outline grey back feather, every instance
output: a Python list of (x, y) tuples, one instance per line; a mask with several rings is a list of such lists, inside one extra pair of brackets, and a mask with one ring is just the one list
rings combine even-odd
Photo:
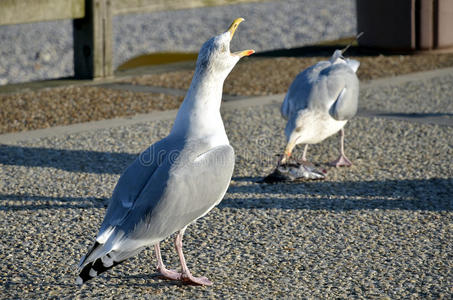
[(348, 120), (356, 114), (358, 106), (359, 81), (354, 71), (349, 64), (345, 64), (341, 63), (333, 64), (329, 61), (322, 61), (304, 70), (296, 76), (287, 93), (281, 108), (281, 112), (283, 117), (289, 120), (297, 118), (297, 114), (306, 109), (328, 112), (335, 120)]
[(320, 72), (327, 67), (331, 65), (329, 61), (321, 61), (299, 73), (293, 81), (286, 95), (281, 107), (281, 111), (282, 115), (285, 119), (289, 119), (293, 114), (297, 113), (300, 109), (305, 109), (309, 106), (310, 96), (312, 92), (312, 88), (316, 83)]
[(329, 81), (328, 85), (333, 97), (334, 101), (329, 110), (329, 114), (335, 119), (339, 121), (349, 120), (356, 115), (358, 108), (359, 82), (355, 72), (348, 65), (342, 64), (336, 64), (330, 68), (326, 75)]

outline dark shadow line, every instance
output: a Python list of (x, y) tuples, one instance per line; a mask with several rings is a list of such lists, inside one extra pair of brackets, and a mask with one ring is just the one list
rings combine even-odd
[(251, 176), (249, 177), (232, 177), (232, 181), (241, 182), (254, 182), (256, 183), (263, 179), (261, 177)]
[[(176, 286), (179, 287), (190, 286), (192, 285), (188, 284), (175, 280), (168, 280), (162, 277), (159, 273), (145, 274), (138, 274), (136, 275), (132, 274), (128, 274), (123, 276), (119, 276), (106, 273), (100, 275), (103, 281), (102, 284), (106, 286), (113, 287), (118, 287), (121, 285), (110, 283), (110, 279), (120, 279), (127, 282), (128, 286), (147, 287), (161, 288), (164, 287), (172, 287)], [(100, 279), (93, 279), (85, 284), (100, 284), (95, 281)], [(134, 279), (143, 279), (147, 281), (143, 283), (134, 282)]]
[[(411, 210), (415, 209), (430, 210), (440, 210), (453, 211), (453, 200), (451, 196), (453, 192), (453, 178), (408, 179), (404, 180), (391, 179), (385, 180), (361, 181), (308, 181), (273, 184), (257, 183), (262, 177), (243, 177), (245, 181), (255, 182), (248, 185), (237, 186), (233, 184), (228, 189), (229, 194), (258, 194), (270, 197), (256, 198), (241, 197), (234, 199), (226, 199), (220, 203), (219, 207), (250, 208), (268, 208), (329, 209), (341, 210), (381, 208), (386, 209), (404, 209)], [(276, 197), (272, 194), (280, 194), (287, 197), (282, 199)], [(242, 178), (234, 178), (235, 181), (240, 182)]]
[[(290, 194), (294, 196), (284, 198), (268, 197), (260, 198), (252, 197), (248, 198), (244, 197), (231, 199), (228, 195), (218, 206), (219, 208), (264, 209), (274, 208), (283, 209), (337, 210), (386, 209), (444, 211), (453, 211), (453, 202), (449, 197), (453, 192), (453, 179), (447, 179), (443, 180), (438, 179), (434, 180), (426, 180), (425, 185), (419, 183), (423, 181), (402, 183), (406, 188), (411, 185), (419, 187), (406, 195), (396, 197), (392, 194), (398, 187), (394, 189), (381, 189), (376, 191), (373, 187), (381, 185), (388, 186), (388, 183), (380, 182), (312, 182), (304, 185), (305, 189), (301, 192), (294, 192), (294, 184), (285, 184), (264, 185), (259, 194), (275, 193)], [(28, 195), (0, 194), (0, 210), (8, 211), (54, 209), (65, 209), (69, 208), (80, 209), (105, 207), (108, 199), (92, 197), (57, 197)], [(233, 187), (229, 189), (229, 193), (256, 193), (256, 187), (250, 186)], [(21, 204), (5, 205), (3, 201), (38, 201), (37, 205), (29, 204)], [(368, 189), (375, 192), (364, 193), (360, 192)], [(440, 186), (432, 186), (436, 181)], [(353, 199), (359, 195), (362, 199)], [(426, 189), (426, 194), (419, 192)], [(321, 195), (317, 198), (311, 195)], [(372, 197), (370, 200), (365, 197)]]
[(414, 113), (392, 112), (372, 111), (370, 110), (359, 110), (359, 114), (365, 116), (378, 116), (391, 117), (412, 118), (444, 118), (453, 117), (453, 113)]
[[(105, 207), (108, 199), (104, 198), (90, 197), (61, 197), (39, 196), (30, 195), (0, 194), (0, 211), (10, 211), (31, 210), (54, 209), (75, 209), (98, 208)], [(6, 201), (15, 201), (19, 202), (26, 201), (35, 201), (39, 203), (33, 204), (19, 204), (8, 205), (4, 203)], [(57, 203), (51, 203), (53, 202), (59, 202)]]
[(0, 145), (0, 164), (31, 167), (50, 167), (71, 172), (83, 172), (103, 174), (121, 174), (124, 170), (137, 156), (137, 154), (78, 150), (56, 149), (37, 147), (27, 147), (4, 145)]
[[(229, 193), (249, 193), (257, 190), (256, 187), (260, 187), (260, 193), (267, 193), (300, 194), (302, 186), (305, 195), (306, 194), (352, 196), (370, 196), (393, 197), (399, 191), (404, 190), (415, 196), (426, 193), (435, 196), (436, 192), (446, 196), (450, 193), (453, 193), (453, 178), (406, 179), (393, 179), (360, 181), (312, 181), (284, 182), (276, 184), (259, 183), (264, 177), (236, 177), (232, 179), (237, 182), (244, 181), (254, 182), (254, 184), (241, 186), (231, 185), (228, 190)], [(298, 189), (294, 188), (299, 185)]]
[[(366, 181), (324, 182), (318, 181), (289, 184), (259, 184), (255, 183), (245, 186), (230, 186), (227, 196), (218, 206), (221, 210), (228, 207), (246, 209), (267, 209), (271, 208), (286, 209), (332, 210), (391, 209), (441, 211), (453, 211), (453, 178), (442, 179), (438, 178), (431, 179)], [(0, 194), (0, 210), (8, 211), (52, 209), (80, 209), (105, 207), (109, 199), (104, 198), (90, 197), (60, 197), (7, 194)], [(248, 194), (252, 195), (259, 193), (263, 198), (240, 196), (236, 198), (231, 198), (232, 193)], [(278, 193), (285, 198), (278, 198), (272, 195)], [(244, 177), (245, 180), (258, 179), (251, 177)], [(236, 177), (237, 182), (241, 179)], [(300, 185), (297, 189), (295, 185)]]
[(453, 117), (453, 113), (378, 113), (378, 115), (387, 116), (403, 117), (412, 118), (430, 118), (435, 117), (433, 118), (446, 117)]
[(0, 205), (0, 211), (13, 211), (34, 210), (55, 209), (79, 209), (98, 208), (103, 206), (95, 205), (85, 205), (79, 204), (81, 205), (71, 204), (57, 205), (53, 204), (55, 205), (19, 205), (9, 206), (7, 207), (3, 205)]
[(292, 209), (340, 211), (369, 210), (403, 210), (414, 211), (418, 210), (429, 211), (453, 211), (452, 205), (442, 201), (437, 201), (437, 203), (423, 201), (422, 199), (407, 199), (403, 198), (395, 199), (382, 198), (364, 199), (333, 198), (325, 197), (319, 198), (307, 197), (302, 195), (297, 198), (278, 198), (274, 197), (264, 198), (246, 198), (224, 199), (218, 206), (219, 209), (231, 208), (242, 209)]

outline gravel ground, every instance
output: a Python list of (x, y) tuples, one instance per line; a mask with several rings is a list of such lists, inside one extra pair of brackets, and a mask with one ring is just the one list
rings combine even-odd
[[(224, 93), (231, 95), (253, 96), (286, 93), (287, 89), (298, 73), (321, 60), (326, 60), (326, 57), (277, 57), (279, 58), (255, 59), (246, 59), (235, 67), (225, 82)], [(363, 56), (357, 57), (350, 57), (360, 61), (361, 65), (357, 74), (360, 80), (364, 81), (383, 77), (387, 77), (453, 66), (453, 54), (422, 54), (420, 55)], [(183, 70), (159, 74), (152, 74), (134, 77), (123, 81), (135, 84), (187, 89), (190, 85), (191, 79), (193, 74), (193, 70)]]
[[(0, 221), (1, 299), (70, 298), (203, 298), (314, 298), (451, 299), (453, 275), (453, 202), (451, 198), (453, 191), (453, 127), (360, 117), (349, 122), (346, 128), (346, 153), (355, 164), (349, 169), (329, 169), (326, 181), (270, 185), (256, 183), (272, 170), (278, 152), (284, 148), (283, 123), (276, 104), (223, 111), (223, 116), (231, 143), (236, 150), (237, 160), (233, 181), (223, 202), (198, 222), (188, 228), (185, 238), (185, 249), (187, 260), (195, 275), (205, 275), (215, 282), (213, 287), (185, 286), (162, 280), (155, 275), (152, 251), (147, 250), (80, 288), (74, 285), (76, 264), (96, 233), (105, 211), (104, 206), (121, 172), (135, 157), (137, 153), (169, 132), (172, 121), (156, 121), (70, 135), (26, 141), (0, 147)], [(308, 159), (323, 166), (337, 155), (338, 138), (333, 137), (322, 143), (309, 148)], [(173, 243), (169, 240), (164, 243), (164, 258), (172, 268), (177, 266), (177, 256), (171, 248)], [(401, 89), (386, 88), (380, 95), (383, 99), (394, 97), (404, 98), (407, 91), (404, 85)], [(413, 94), (423, 98), (426, 86), (415, 83)], [(429, 102), (413, 101), (419, 106), (417, 111), (424, 111)]]
[[(182, 98), (169, 95), (115, 90), (106, 88), (77, 86), (77, 87), (52, 88), (41, 90), (27, 91), (11, 94), (0, 94), (0, 133), (14, 132), (111, 118), (128, 116), (158, 110), (178, 108)], [(295, 76), (303, 69), (324, 58), (320, 57), (294, 58), (281, 58), (263, 59), (247, 59), (236, 67), (226, 81), (224, 89), (224, 94), (236, 96), (252, 96), (285, 93)], [(433, 79), (426, 83), (411, 83), (403, 86), (407, 92), (402, 100), (397, 92), (400, 86), (395, 88), (389, 98), (377, 89), (370, 89), (361, 93), (360, 100), (361, 108), (372, 110), (382, 110), (389, 109), (408, 113), (412, 112), (435, 113), (452, 111), (452, 91), (450, 87), (453, 76)], [(358, 74), (362, 81), (388, 76), (403, 74), (418, 71), (453, 66), (453, 54), (441, 54), (437, 55), (389, 56), (376, 56), (356, 57), (362, 62)], [(181, 89), (187, 89), (192, 79), (193, 70), (181, 70), (133, 77), (122, 81), (126, 83)], [(424, 97), (419, 97), (418, 84), (423, 84)], [(430, 106), (422, 104), (429, 98)]]
[[(355, 0), (285, 0), (260, 3), (254, 3), (163, 12), (117, 16), (113, 20), (114, 53), (113, 58), (115, 68), (129, 59), (145, 53), (187, 51), (197, 52), (203, 43), (209, 38), (225, 30), (232, 20), (242, 15), (247, 21), (241, 27), (241, 34), (235, 38), (234, 45), (248, 46), (260, 51), (301, 46), (325, 40), (334, 40), (341, 37), (352, 36), (356, 33)], [(61, 21), (15, 25), (0, 26), (0, 78), (0, 86), (9, 83), (63, 77), (73, 75), (73, 54), (72, 21)]]
[(114, 118), (120, 116), (128, 116), (157, 110), (176, 109), (184, 98), (164, 94), (142, 93), (93, 87), (69, 86), (68, 87), (44, 89), (35, 91), (29, 91), (5, 95), (0, 95), (0, 104), (3, 108), (0, 112), (0, 133), (13, 132), (63, 125)]
[(438, 114), (453, 117), (453, 91), (452, 87), (453, 79), (453, 73), (446, 76), (437, 77), (427, 80), (406, 83), (406, 84), (393, 86), (390, 91), (379, 88), (372, 88), (363, 90), (360, 97), (361, 101), (359, 105), (360, 108), (371, 110), (399, 112), (407, 114), (415, 113), (416, 114)]

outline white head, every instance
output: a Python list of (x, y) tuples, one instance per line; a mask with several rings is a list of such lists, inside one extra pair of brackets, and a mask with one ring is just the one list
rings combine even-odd
[(197, 61), (197, 72), (210, 73), (215, 73), (226, 78), (236, 64), (242, 57), (251, 55), (256, 51), (252, 50), (247, 50), (230, 53), (230, 43), (238, 26), (245, 19), (239, 18), (234, 20), (226, 32), (212, 38), (205, 42), (200, 50)]
[(360, 65), (360, 62), (356, 60), (348, 59), (343, 56), (343, 54), (345, 50), (335, 50), (332, 56), (329, 61), (333, 64), (343, 63), (347, 65), (356, 73)]

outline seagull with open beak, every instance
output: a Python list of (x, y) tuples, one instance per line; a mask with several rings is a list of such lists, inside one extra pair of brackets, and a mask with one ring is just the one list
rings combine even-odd
[[(239, 59), (252, 54), (255, 50), (248, 50), (230, 53), (230, 43), (238, 26), (244, 19), (238, 18), (231, 25), (227, 31), (210, 39), (202, 46), (197, 59), (196, 68), (191, 85), (179, 110), (170, 134), (147, 149), (129, 166), (120, 178), (115, 188), (95, 242), (80, 262), (77, 283), (81, 284), (133, 256), (148, 246), (154, 246), (157, 260), (157, 270), (164, 278), (200, 285), (212, 285), (211, 281), (204, 277), (196, 277), (191, 274), (185, 260), (182, 249), (183, 234), (188, 226), (206, 214), (221, 201), (228, 188), (234, 168), (235, 156), (226, 134), (220, 112), (220, 108), (224, 81)], [(176, 232), (175, 246), (181, 266), (181, 271), (167, 269), (163, 262), (159, 245), (161, 241)]]

